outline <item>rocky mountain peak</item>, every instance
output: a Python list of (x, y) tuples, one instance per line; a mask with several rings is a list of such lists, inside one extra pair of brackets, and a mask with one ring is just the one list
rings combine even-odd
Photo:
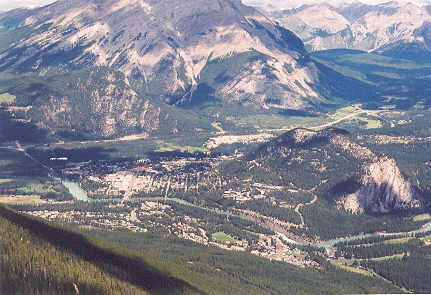
[[(180, 2), (172, 0), (91, 0), (61, 0), (43, 8), (35, 10), (20, 20), (18, 27), (34, 30), (0, 54), (0, 71), (39, 72), (56, 67), (69, 68), (79, 68), (91, 66), (106, 66), (123, 72), (136, 90), (146, 95), (159, 98), (170, 104), (186, 104), (196, 100), (194, 95), (201, 85), (210, 92), (204, 96), (215, 96), (225, 100), (258, 105), (267, 108), (304, 109), (310, 104), (302, 98), (318, 98), (319, 94), (312, 85), (319, 82), (319, 74), (317, 68), (308, 56), (302, 41), (291, 32), (275, 24), (253, 8), (244, 5), (238, 0), (203, 0)], [(228, 69), (212, 77), (214, 63), (224, 63)], [(242, 59), (247, 56), (246, 61), (238, 64), (239, 55)]]
[[(430, 9), (425, 6), (421, 6), (414, 3), (409, 3), (394, 1), (388, 2), (374, 5), (360, 4), (356, 3), (343, 5), (343, 7), (331, 6), (321, 9), (321, 4), (290, 14), (275, 13), (271, 15), (286, 27), (292, 29), (304, 39), (308, 48), (314, 51), (343, 48), (371, 51), (392, 55), (403, 48), (409, 47), (419, 47), (426, 52), (430, 50), (427, 45), (429, 39), (415, 33), (427, 22), (431, 21)], [(397, 54), (403, 56), (402, 51)]]
[(326, 143), (330, 143), (334, 138), (339, 137), (344, 140), (348, 140), (349, 133), (345, 130), (334, 128), (329, 128), (319, 131), (315, 131), (303, 128), (297, 128), (288, 132), (276, 139), (276, 142), (282, 145), (297, 146), (304, 146), (311, 145), (317, 143), (321, 144)]

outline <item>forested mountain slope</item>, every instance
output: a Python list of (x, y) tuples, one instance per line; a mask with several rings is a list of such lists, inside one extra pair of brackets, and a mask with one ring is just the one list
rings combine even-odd
[[(136, 252), (129, 252), (111, 246), (59, 227), (50, 225), (39, 220), (18, 214), (2, 206), (0, 210), (1, 235), (0, 276), (0, 290), (2, 294), (79, 294), (103, 294), (204, 294), (197, 289), (178, 279), (171, 276), (165, 268), (164, 262), (153, 257), (142, 257)], [(146, 260), (151, 261), (152, 265), (148, 264)]]
[[(126, 232), (118, 232), (86, 231), (86, 236), (14, 212), (4, 207), (0, 207), (0, 253), (0, 293), (5, 294), (79, 294), (107, 294), (232, 294), (302, 294), (329, 293), (399, 292), (397, 288), (381, 280), (343, 271), (321, 261), (324, 268), (317, 270), (300, 268), (283, 263), (273, 262), (244, 253), (228, 251), (210, 247), (203, 247), (190, 242), (173, 238), (167, 239), (157, 235)], [(88, 233), (98, 239), (90, 238)], [(103, 242), (99, 239), (106, 240), (110, 243)]]
[[(248, 107), (252, 113), (257, 110), (283, 110), (320, 111), (322, 105), (328, 106), (348, 96), (338, 90), (346, 80), (334, 72), (328, 72), (310, 58), (301, 40), (292, 32), (274, 23), (253, 8), (244, 5), (236, 0), (180, 2), (168, 0), (159, 1), (145, 0), (101, 1), (61, 0), (48, 6), (31, 10), (17, 9), (0, 15), (0, 96), (0, 105), (7, 110), (10, 118), (18, 119), (50, 132), (63, 134), (67, 132), (80, 136), (109, 138), (139, 133), (143, 136), (183, 132), (182, 128), (192, 132), (196, 129), (213, 130), (211, 123), (199, 117), (203, 115), (217, 116), (221, 113), (228, 118), (230, 106)], [(199, 106), (211, 104), (215, 109), (209, 112)], [(24, 88), (21, 81), (27, 82)]]

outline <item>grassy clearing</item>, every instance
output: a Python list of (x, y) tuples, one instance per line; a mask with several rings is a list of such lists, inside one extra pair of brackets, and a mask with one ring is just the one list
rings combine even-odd
[(205, 148), (200, 147), (186, 146), (182, 146), (172, 143), (165, 142), (163, 141), (159, 141), (159, 148), (155, 151), (158, 152), (168, 152), (177, 151), (194, 153), (195, 152), (208, 152), (209, 150)]
[(381, 128), (383, 125), (381, 120), (375, 117), (367, 115), (361, 115), (355, 118), (361, 123), (362, 122), (366, 124), (364, 127), (364, 129), (374, 129)]
[(431, 220), (431, 214), (428, 213), (424, 214), (418, 215), (413, 218), (413, 221), (418, 222), (420, 221)]
[(373, 276), (370, 272), (364, 269), (346, 265), (342, 262), (341, 263), (341, 259), (336, 261), (331, 261), (332, 264), (341, 269), (344, 270), (358, 274), (371, 277)]
[(397, 244), (406, 243), (412, 239), (414, 238), (411, 237), (405, 237), (407, 238), (402, 238), (390, 240), (384, 241), (383, 244)]
[[(148, 156), (148, 154), (156, 151), (161, 152), (179, 150), (193, 152), (207, 152), (207, 149), (203, 148), (205, 142), (210, 138), (210, 134), (204, 133), (198, 133), (188, 136), (170, 136), (166, 138), (150, 138), (125, 141), (108, 140), (104, 141), (100, 140), (76, 142), (56, 143), (50, 145), (50, 149), (61, 149), (64, 156), (75, 161), (82, 161), (108, 159), (121, 159), (125, 158), (132, 159), (139, 159)], [(46, 147), (41, 146), (34, 150), (44, 153), (48, 155), (49, 151)], [(80, 156), (77, 158), (78, 153)]]
[(16, 99), (16, 97), (8, 93), (2, 93), (4, 94), (0, 94), (0, 105), (3, 104), (9, 105), (14, 103)]
[(362, 105), (360, 104), (355, 104), (353, 105), (352, 105), (344, 107), (338, 109), (333, 113), (328, 115), (328, 118), (332, 120), (338, 120), (353, 113), (363, 110), (361, 109)]
[(0, 160), (0, 167), (3, 166), (7, 166), (13, 164), (13, 161), (7, 160)]
[[(302, 116), (264, 115), (266, 114), (260, 115), (243, 117), (235, 123), (242, 124), (254, 125), (256, 129), (267, 130), (273, 130), (275, 129), (288, 130), (296, 128), (315, 128), (345, 118), (353, 113), (361, 111), (362, 104), (349, 105), (351, 106), (342, 107), (327, 115), (315, 116)], [(369, 121), (372, 127), (377, 124), (373, 120), (364, 117), (362, 121)], [(351, 120), (357, 117), (352, 117)]]
[(355, 261), (359, 262), (364, 261), (382, 261), (395, 258), (400, 259), (405, 255), (403, 254), (394, 254), (396, 255), (380, 257), (375, 258), (363, 259), (353, 259), (339, 258), (336, 260), (331, 262), (338, 265), (343, 265), (352, 266)]
[(17, 205), (30, 205), (37, 204), (46, 203), (46, 201), (42, 200), (39, 195), (29, 195), (31, 196), (25, 195), (27, 196), (13, 196), (1, 197), (0, 200), (0, 204)]
[(402, 259), (404, 255), (405, 254), (394, 254), (396, 255), (388, 256), (387, 256), (375, 258), (368, 259), (368, 260), (373, 261), (382, 261), (392, 259)]
[(311, 124), (313, 120), (318, 118), (308, 117), (298, 117), (294, 116), (290, 117), (280, 115), (258, 114), (260, 115), (246, 116), (234, 121), (237, 125), (241, 126), (246, 125), (253, 126), (258, 129), (290, 129), (300, 125), (307, 125)]
[(220, 232), (212, 234), (212, 238), (218, 242), (223, 243), (229, 243), (234, 241), (234, 239), (228, 235), (223, 232)]

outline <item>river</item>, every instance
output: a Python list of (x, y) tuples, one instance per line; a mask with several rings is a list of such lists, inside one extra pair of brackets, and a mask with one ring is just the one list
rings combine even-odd
[(280, 238), (289, 244), (300, 246), (310, 246), (328, 249), (332, 248), (336, 244), (342, 242), (348, 242), (360, 240), (365, 238), (380, 237), (384, 237), (401, 238), (406, 236), (420, 233), (431, 232), (431, 221), (430, 221), (419, 229), (410, 232), (396, 233), (383, 233), (361, 234), (350, 237), (339, 238), (331, 240), (308, 244), (308, 243), (299, 242), (292, 239), (288, 238), (282, 233), (277, 233)]
[(76, 183), (71, 181), (62, 179), (61, 182), (69, 191), (76, 200), (83, 201), (87, 201), (88, 203), (89, 199), (87, 193)]
[[(354, 241), (359, 240), (365, 238), (383, 236), (388, 236), (396, 238), (411, 234), (429, 232), (431, 232), (431, 221), (430, 221), (419, 229), (414, 231), (402, 233), (386, 234), (379, 233), (369, 234), (362, 234), (350, 237), (347, 237), (330, 240), (316, 243), (308, 244), (296, 241), (288, 238), (282, 233), (277, 233), (285, 242), (291, 244), (300, 246), (304, 246), (306, 245), (328, 249), (331, 248), (336, 244), (340, 242)], [(76, 200), (89, 202), (92, 201), (88, 197), (87, 193), (76, 183), (68, 180), (63, 179), (61, 182), (69, 191)], [(167, 200), (175, 202), (184, 205), (202, 209), (204, 210), (222, 215), (227, 215), (233, 217), (237, 217), (241, 218), (240, 216), (232, 215), (228, 213), (207, 208), (203, 207), (193, 204), (181, 199), (173, 198), (143, 198), (139, 200), (135, 199), (134, 201), (152, 200), (156, 201)]]

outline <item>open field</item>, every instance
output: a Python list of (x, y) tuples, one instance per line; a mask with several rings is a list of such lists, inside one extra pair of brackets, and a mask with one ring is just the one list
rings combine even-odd
[(159, 146), (156, 152), (166, 152), (177, 151), (194, 153), (197, 152), (206, 152), (210, 151), (206, 148), (191, 146), (183, 146), (172, 143), (161, 141), (156, 142)]
[[(383, 127), (382, 119), (378, 116), (381, 110), (365, 110), (361, 104), (354, 104), (349, 106), (341, 107), (334, 111), (327, 114), (316, 116), (282, 116), (281, 120), (277, 120), (278, 118), (272, 116), (272, 118), (262, 118), (263, 121), (269, 124), (273, 128), (267, 128), (261, 131), (270, 132), (284, 132), (296, 128), (307, 128), (315, 130), (320, 130), (329, 127), (335, 126), (342, 123), (349, 122), (351, 126), (360, 129), (371, 129)], [(259, 117), (253, 117), (253, 120), (259, 121)], [(257, 124), (261, 128), (265, 128), (264, 126)], [(277, 123), (271, 122), (276, 119)], [(283, 126), (278, 129), (277, 126)]]
[(20, 195), (16, 196), (10, 196), (0, 197), (0, 204), (19, 205), (29, 205), (47, 203), (47, 201), (43, 200), (41, 200), (40, 196), (36, 195), (29, 195), (31, 196), (26, 195), (18, 196)]
[(384, 241), (383, 244), (397, 244), (406, 243), (414, 238), (408, 237), (405, 238), (395, 239)]
[(218, 242), (225, 243), (229, 242), (233, 242), (234, 240), (233, 238), (223, 232), (220, 232), (212, 234), (212, 238), (216, 240)]
[(364, 261), (382, 261), (396, 258), (397, 259), (402, 259), (402, 258), (404, 254), (396, 254), (394, 255), (381, 257), (365, 259), (354, 259), (356, 258), (349, 259), (343, 258), (339, 258), (332, 262), (338, 265), (345, 265), (352, 266), (355, 261), (359, 262)]
[(16, 98), (16, 97), (8, 93), (2, 93), (4, 94), (0, 94), (0, 105), (3, 104), (10, 105), (8, 104), (13, 104), (15, 102)]
[(370, 272), (365, 269), (355, 267), (346, 265), (342, 262), (337, 260), (338, 261), (331, 261), (332, 264), (341, 269), (344, 270), (358, 274), (371, 277), (372, 275)]
[(394, 254), (396, 255), (382, 257), (367, 259), (370, 261), (382, 261), (396, 258), (397, 259), (403, 259), (401, 258), (405, 255), (403, 254)]
[(424, 214), (422, 214), (414, 217), (413, 219), (415, 222), (420, 221), (431, 220), (431, 215), (428, 213)]

